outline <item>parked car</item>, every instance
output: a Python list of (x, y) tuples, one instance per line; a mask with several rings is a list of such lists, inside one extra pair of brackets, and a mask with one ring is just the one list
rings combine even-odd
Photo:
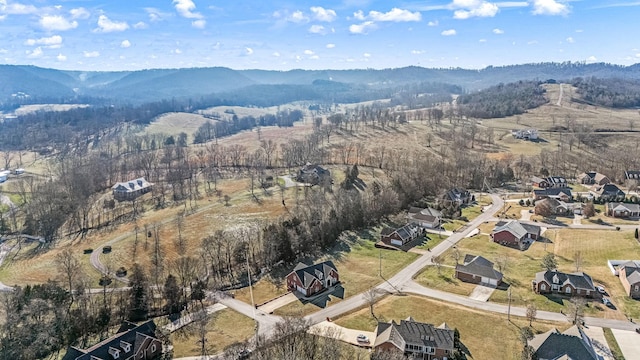
[(602, 286), (596, 286), (596, 290), (601, 294), (605, 295), (606, 293), (606, 291), (604, 287)]
[(363, 334), (359, 334), (357, 337), (357, 341), (360, 343), (369, 343), (369, 340), (367, 336)]

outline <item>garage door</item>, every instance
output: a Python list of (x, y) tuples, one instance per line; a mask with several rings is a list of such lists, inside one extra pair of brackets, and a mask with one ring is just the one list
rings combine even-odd
[(403, 244), (401, 240), (391, 240), (391, 244), (399, 246), (402, 246)]
[(482, 283), (486, 283), (487, 284), (497, 286), (497, 281), (496, 279), (492, 279), (484, 277), (482, 277)]

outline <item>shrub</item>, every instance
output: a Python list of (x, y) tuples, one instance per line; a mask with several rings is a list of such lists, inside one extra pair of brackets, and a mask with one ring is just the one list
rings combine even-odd
[(84, 249), (83, 252), (85, 254), (90, 254), (94, 251), (93, 250), (92, 248), (86, 248), (88, 249)]

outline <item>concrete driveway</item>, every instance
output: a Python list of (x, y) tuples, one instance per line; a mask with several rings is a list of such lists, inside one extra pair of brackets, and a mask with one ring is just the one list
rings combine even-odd
[[(337, 336), (339, 340), (350, 344), (369, 348), (372, 346), (375, 339), (375, 334), (371, 332), (347, 328), (339, 326), (331, 322), (323, 321), (309, 328), (309, 332), (321, 336)], [(365, 335), (369, 339), (369, 343), (362, 343), (357, 341), (357, 336), (361, 334)]]
[(475, 300), (485, 302), (489, 299), (496, 287), (492, 287), (487, 285), (480, 284), (478, 285), (477, 285), (469, 296), (469, 298)]
[(616, 329), (611, 329), (622, 352), (626, 360), (627, 359), (640, 359), (640, 335), (634, 331), (628, 331)]
[(534, 215), (528, 211), (530, 210), (521, 210), (521, 216), (520, 220), (529, 221), (531, 220), (531, 216)]
[(298, 297), (293, 293), (291, 292), (283, 296), (277, 298), (257, 308), (266, 313), (271, 313), (277, 309), (286, 305), (293, 302), (298, 301)]
[(607, 342), (604, 335), (603, 329), (600, 327), (593, 326), (583, 327), (583, 330), (587, 336), (591, 339), (597, 354), (601, 356), (603, 360), (615, 360), (611, 352)]

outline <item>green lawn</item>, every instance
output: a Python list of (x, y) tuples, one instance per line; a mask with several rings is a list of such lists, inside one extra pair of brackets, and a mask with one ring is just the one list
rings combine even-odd
[[(417, 296), (390, 296), (383, 299), (374, 306), (374, 312), (381, 321), (401, 320), (411, 316), (415, 321), (430, 323), (438, 326), (444, 322), (451, 328), (458, 328), (461, 341), (469, 350), (469, 359), (518, 359), (522, 345), (519, 339), (520, 328), (529, 325), (524, 318), (511, 317), (511, 322), (507, 321), (506, 316), (471, 309)], [(377, 324), (376, 320), (372, 318), (368, 307), (334, 320), (336, 324), (349, 328), (373, 332)], [(555, 327), (562, 331), (567, 328), (568, 324), (537, 321), (533, 323), (534, 333), (540, 333), (545, 332)], [(496, 354), (504, 354), (497, 357)]]
[[(548, 230), (543, 236), (550, 239), (550, 243), (535, 242), (528, 250), (522, 251), (502, 246), (492, 242), (488, 236), (482, 235), (462, 240), (457, 246), (462, 255), (469, 254), (480, 255), (494, 262), (498, 258), (507, 257), (507, 266), (504, 272), (504, 281), (511, 286), (512, 306), (525, 306), (533, 302), (540, 310), (558, 311), (564, 310), (568, 299), (549, 297), (535, 294), (531, 289), (531, 281), (537, 272), (542, 271), (541, 260), (549, 252), (556, 254), (560, 271), (575, 272), (574, 257), (579, 250), (583, 259), (581, 269), (592, 277), (595, 283), (604, 285), (610, 293), (613, 303), (619, 308), (615, 311), (607, 308), (596, 302), (591, 302), (586, 311), (588, 315), (609, 318), (624, 319), (625, 313), (640, 319), (640, 302), (634, 301), (624, 296), (623, 289), (617, 277), (612, 275), (606, 264), (607, 259), (640, 259), (640, 246), (633, 236), (633, 231), (560, 229), (561, 230)], [(489, 300), (500, 303), (508, 303), (508, 295), (506, 290), (496, 290)], [(455, 261), (451, 258), (452, 248), (444, 254), (445, 264), (454, 265)]]
[(473, 290), (476, 286), (475, 284), (466, 283), (461, 281), (455, 277), (455, 269), (451, 267), (441, 267), (440, 274), (435, 266), (429, 266), (422, 271), (414, 280), (423, 286), (461, 295), (466, 296), (470, 295)]
[(615, 360), (623, 360), (625, 359), (615, 337), (610, 328), (603, 328), (604, 335), (608, 345)]

